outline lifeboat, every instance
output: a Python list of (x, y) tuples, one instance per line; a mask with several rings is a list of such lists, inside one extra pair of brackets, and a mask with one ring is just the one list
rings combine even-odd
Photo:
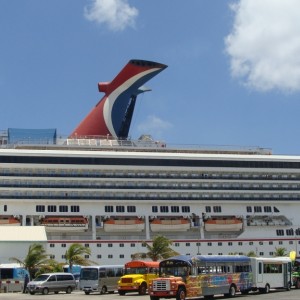
[(1, 216), (0, 219), (0, 226), (20, 226), (21, 224), (20, 219), (18, 217), (10, 216)]
[(155, 218), (150, 221), (150, 227), (152, 232), (171, 231), (187, 231), (191, 226), (190, 220), (186, 218)]
[(144, 230), (145, 226), (145, 221), (141, 218), (115, 218), (111, 217), (103, 221), (104, 229), (104, 231), (109, 232), (137, 232)]
[(209, 232), (220, 231), (228, 231), (232, 232), (237, 231), (241, 231), (243, 227), (243, 222), (241, 218), (233, 217), (211, 217), (204, 220), (204, 226), (205, 230)]
[(62, 231), (66, 230), (71, 231), (69, 230), (80, 231), (84, 231), (88, 229), (88, 218), (82, 216), (74, 217), (48, 216), (47, 217), (43, 217), (40, 221), (40, 225), (45, 226), (47, 231), (50, 232)]

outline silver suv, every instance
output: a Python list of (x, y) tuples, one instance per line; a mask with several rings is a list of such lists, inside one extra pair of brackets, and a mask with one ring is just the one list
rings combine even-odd
[(53, 292), (57, 294), (59, 291), (63, 291), (69, 294), (70, 293), (76, 288), (76, 281), (72, 273), (48, 273), (46, 274), (42, 274), (37, 277), (32, 281), (28, 282), (27, 288), (30, 294), (32, 295), (36, 293), (48, 294), (49, 292)]

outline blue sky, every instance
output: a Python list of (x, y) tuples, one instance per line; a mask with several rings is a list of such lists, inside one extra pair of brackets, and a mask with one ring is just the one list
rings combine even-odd
[(166, 0), (162, 1), (118, 0), (28, 0), (24, 1), (2, 0), (0, 4), (0, 96), (1, 102), (0, 119), (1, 129), (14, 128), (56, 128), (61, 135), (68, 135), (85, 116), (103, 95), (97, 91), (97, 82), (112, 80), (128, 61), (133, 58), (157, 61), (168, 65), (167, 69), (146, 84), (153, 90), (139, 97), (130, 133), (132, 138), (137, 138), (144, 133), (150, 134), (156, 139), (165, 141), (170, 145), (181, 144), (210, 145), (255, 146), (271, 148), (274, 154), (300, 154), (300, 141), (299, 137), (300, 119), (300, 0), (237, 0), (233, 1), (217, 0)]

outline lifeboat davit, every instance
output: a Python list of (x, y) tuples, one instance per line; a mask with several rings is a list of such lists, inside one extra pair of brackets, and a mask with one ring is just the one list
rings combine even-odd
[(152, 232), (171, 231), (186, 231), (190, 229), (191, 225), (190, 220), (186, 218), (154, 218), (154, 219), (150, 221), (150, 227)]
[(71, 217), (49, 216), (45, 216), (47, 217), (43, 217), (40, 221), (40, 225), (45, 226), (47, 231), (50, 232), (62, 231), (66, 230), (71, 231), (69, 230), (80, 231), (84, 231), (88, 229), (88, 218), (81, 216)]
[(1, 216), (0, 219), (0, 226), (20, 226), (21, 224), (20, 219), (18, 217), (10, 216)]
[(204, 226), (205, 230), (209, 232), (220, 231), (224, 232), (225, 231), (235, 232), (236, 231), (241, 231), (243, 227), (243, 222), (241, 218), (233, 217), (211, 217), (205, 220), (204, 221)]
[(134, 232), (138, 232), (144, 230), (145, 226), (145, 224), (144, 219), (140, 218), (114, 218), (113, 217), (106, 219), (103, 223), (104, 227), (104, 231), (109, 232), (128, 232), (126, 231)]

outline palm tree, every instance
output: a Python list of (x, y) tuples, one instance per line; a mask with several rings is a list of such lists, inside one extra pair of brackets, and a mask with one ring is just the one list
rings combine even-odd
[(286, 256), (288, 255), (286, 251), (286, 248), (282, 247), (278, 247), (278, 249), (276, 246), (274, 254), (275, 257)]
[(33, 243), (35, 244), (30, 245), (26, 256), (23, 261), (15, 257), (11, 257), (10, 260), (16, 262), (20, 264), (25, 268), (27, 269), (30, 275), (30, 278), (34, 278), (36, 273), (39, 268), (43, 266), (48, 264), (50, 260), (48, 255), (43, 245), (41, 244)]
[(247, 255), (249, 257), (257, 257), (256, 252), (252, 250), (253, 251), (248, 252)]
[(147, 253), (136, 253), (132, 255), (133, 260), (134, 259), (145, 258), (149, 258), (155, 261), (168, 258), (172, 256), (179, 255), (179, 253), (178, 253), (171, 248), (172, 242), (168, 239), (166, 237), (162, 236), (155, 236), (151, 245), (145, 242), (144, 243), (148, 251)]
[(84, 266), (91, 265), (92, 263), (93, 262), (89, 260), (84, 257), (83, 255), (91, 255), (91, 249), (86, 247), (81, 244), (77, 243), (75, 243), (71, 245), (70, 246), (67, 251), (66, 250), (65, 257), (66, 261), (69, 266), (70, 271), (72, 274), (72, 268), (74, 264), (76, 264)]

